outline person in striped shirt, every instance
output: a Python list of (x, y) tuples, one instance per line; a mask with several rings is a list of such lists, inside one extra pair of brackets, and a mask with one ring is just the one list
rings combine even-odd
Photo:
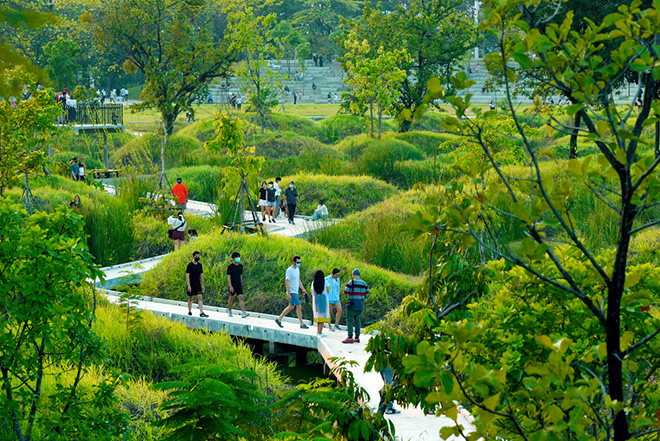
[(360, 336), (360, 317), (364, 307), (364, 301), (369, 295), (369, 287), (361, 278), (361, 273), (359, 269), (352, 270), (352, 280), (346, 286), (344, 292), (348, 297), (347, 310), (347, 318), (348, 338), (342, 341), (342, 343), (360, 343), (359, 334)]

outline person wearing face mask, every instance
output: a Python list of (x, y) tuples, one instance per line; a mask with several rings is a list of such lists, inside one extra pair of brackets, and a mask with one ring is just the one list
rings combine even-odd
[(301, 257), (297, 255), (293, 257), (291, 266), (286, 270), (285, 283), (289, 304), (275, 321), (278, 326), (282, 328), (283, 326), (281, 322), (284, 317), (292, 310), (295, 308), (297, 316), (299, 320), (301, 329), (308, 329), (308, 326), (303, 323), (302, 314), (302, 307), (298, 296), (299, 288), (306, 295), (307, 293), (300, 279), (300, 273), (299, 269), (301, 262)]
[(189, 310), (188, 315), (192, 315), (192, 307), (193, 299), (196, 295), (201, 318), (209, 317), (203, 311), (203, 293), (205, 290), (204, 284), (203, 269), (202, 265), (200, 261), (201, 256), (199, 251), (193, 251), (193, 261), (188, 264), (186, 270), (187, 293), (188, 297), (188, 308)]
[(235, 295), (238, 296), (239, 304), (242, 312), (241, 317), (244, 318), (249, 314), (245, 312), (245, 308), (243, 294), (243, 282), (242, 278), (243, 270), (243, 265), (239, 263), (241, 260), (240, 253), (234, 251), (231, 256), (232, 262), (227, 269), (227, 278), (229, 286), (228, 317), (233, 317), (232, 308)]
[(268, 210), (267, 197), (267, 185), (266, 181), (263, 181), (259, 190), (259, 199), (258, 204), (261, 210), (262, 220), (262, 222), (265, 222), (266, 218), (265, 218), (267, 210)]
[(274, 184), (271, 180), (268, 185), (267, 192), (267, 213), (269, 217), (269, 222), (276, 223), (275, 218), (276, 195), (276, 191), (274, 187)]
[(286, 200), (289, 219), (288, 219), (290, 224), (295, 224), (294, 219), (295, 212), (297, 203), (301, 202), (300, 201), (298, 195), (297, 189), (295, 187), (294, 181), (291, 181), (288, 188), (285, 191), (285, 198)]
[(338, 268), (334, 268), (331, 275), (326, 277), (326, 285), (328, 288), (328, 295), (330, 318), (332, 317), (333, 306), (336, 312), (335, 321), (334, 327), (330, 321), (329, 325), (330, 331), (341, 330), (339, 323), (342, 313), (342, 308), (340, 300), (340, 271)]
[(170, 236), (173, 242), (175, 252), (185, 241), (185, 234), (187, 223), (184, 217), (182, 211), (178, 212), (176, 217), (171, 215), (168, 219), (168, 224), (172, 227), (171, 231)]

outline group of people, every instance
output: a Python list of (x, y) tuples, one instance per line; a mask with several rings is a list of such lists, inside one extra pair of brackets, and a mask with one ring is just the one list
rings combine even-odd
[(80, 162), (76, 156), (70, 162), (70, 168), (71, 178), (76, 181), (86, 181), (85, 172), (85, 164), (81, 159)]
[(168, 217), (167, 221), (169, 226), (171, 227), (168, 231), (168, 236), (173, 242), (175, 252), (181, 246), (185, 244), (187, 233), (188, 240), (192, 242), (198, 238), (198, 232), (194, 229), (187, 229), (188, 224), (181, 210), (175, 215)]
[(109, 102), (115, 103), (119, 101), (126, 103), (128, 103), (128, 99), (129, 91), (125, 88), (122, 87), (118, 94), (116, 89), (111, 89), (109, 96), (107, 94), (106, 90), (102, 89), (101, 91), (97, 91), (97, 94), (100, 95), (100, 101), (103, 105), (108, 98)]
[(315, 66), (323, 67), (325, 59), (323, 55), (317, 55), (315, 52), (312, 57), (312, 58), (314, 62)]
[[(310, 287), (313, 307), (313, 320), (317, 326), (317, 337), (324, 337), (323, 329), (326, 325), (330, 331), (342, 331), (339, 322), (343, 311), (340, 298), (341, 286), (339, 269), (335, 267), (327, 277), (321, 269), (315, 271)], [(345, 286), (343, 291), (347, 298), (347, 337), (342, 343), (360, 343), (361, 317), (365, 301), (369, 296), (369, 287), (361, 278), (361, 272), (356, 267), (351, 274), (351, 279)], [(301, 330), (310, 328), (303, 323), (302, 310), (299, 294), (301, 291), (307, 297), (307, 293), (300, 275), (301, 257), (297, 255), (292, 258), (291, 264), (285, 272), (285, 288), (289, 304), (275, 320), (277, 325), (283, 329), (282, 319), (295, 308)], [(226, 270), (228, 289), (228, 316), (233, 317), (232, 311), (235, 298), (237, 296), (242, 319), (249, 315), (245, 310), (243, 276), (244, 267), (241, 263), (241, 255), (238, 251), (231, 253), (231, 261)], [(186, 278), (188, 301), (188, 314), (192, 316), (192, 303), (196, 296), (201, 317), (208, 317), (203, 311), (203, 297), (204, 289), (203, 267), (200, 262), (201, 256), (200, 251), (193, 251), (193, 260), (186, 266)], [(335, 324), (332, 324), (333, 309), (335, 313)]]
[[(259, 196), (258, 205), (261, 211), (262, 221), (266, 223), (267, 217), (269, 223), (276, 223), (278, 218), (282, 217), (286, 217), (289, 223), (295, 225), (295, 214), (300, 201), (298, 193), (294, 181), (290, 181), (284, 192), (284, 197), (282, 197), (282, 189), (280, 186), (282, 179), (278, 176), (275, 180), (270, 182), (262, 181), (261, 185), (258, 191)], [(329, 219), (329, 211), (323, 200), (319, 200), (317, 207), (309, 220)]]
[(239, 95), (235, 95), (233, 92), (229, 97), (229, 104), (231, 105), (232, 109), (232, 110), (236, 110), (241, 111), (242, 103), (242, 97)]
[(71, 123), (75, 122), (76, 110), (77, 106), (77, 102), (69, 92), (68, 88), (64, 88), (58, 92), (55, 98), (56, 103), (62, 107), (62, 112), (61, 116), (57, 118), (57, 123), (60, 124)]

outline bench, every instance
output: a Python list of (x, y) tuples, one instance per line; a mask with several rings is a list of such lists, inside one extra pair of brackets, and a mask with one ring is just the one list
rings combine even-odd
[(94, 179), (117, 177), (118, 179), (120, 172), (120, 170), (114, 169), (106, 170), (96, 169), (91, 170)]

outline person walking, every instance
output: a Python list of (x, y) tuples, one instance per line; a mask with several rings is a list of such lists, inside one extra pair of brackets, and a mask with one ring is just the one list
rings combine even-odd
[(318, 56), (315, 52), (313, 55), (314, 66), (318, 66)]
[(297, 94), (298, 96), (298, 102), (301, 103), (302, 99), (302, 92), (300, 91), (299, 90)]
[(327, 99), (328, 103), (332, 103), (332, 97), (331, 92), (328, 92), (327, 97)]
[(301, 257), (296, 255), (292, 259), (292, 264), (287, 269), (285, 276), (285, 282), (287, 297), (289, 301), (289, 305), (286, 307), (275, 321), (279, 327), (283, 328), (281, 321), (289, 312), (295, 308), (297, 316), (299, 320), (301, 329), (308, 329), (308, 326), (303, 323), (301, 305), (298, 294), (300, 288), (305, 296), (307, 293), (301, 282), (299, 269), (301, 264)]
[(79, 180), (79, 171), (80, 167), (78, 163), (78, 159), (73, 157), (72, 162), (70, 169), (72, 179), (76, 181)]
[(316, 94), (317, 85), (316, 85), (314, 81), (312, 84), (313, 93)]
[(274, 182), (270, 181), (268, 185), (267, 192), (267, 213), (269, 216), (269, 222), (276, 223), (275, 219), (275, 215), (276, 197), (275, 195), (276, 191), (274, 187)]
[(319, 55), (319, 67), (323, 67), (324, 63), (324, 59), (323, 55)]
[(83, 181), (85, 181), (86, 177), (85, 176), (85, 166), (84, 162), (80, 161), (79, 165), (78, 180)]
[(275, 180), (274, 185), (275, 190), (276, 202), (275, 217), (278, 218), (280, 214), (281, 194), (281, 189), (279, 185), (281, 181), (281, 177), (277, 176)]
[(189, 193), (187, 187), (182, 182), (182, 178), (178, 176), (177, 183), (172, 188), (172, 192), (176, 199), (176, 203), (175, 208), (180, 210), (185, 211), (187, 207), (187, 196)]
[(267, 197), (267, 185), (266, 181), (262, 181), (261, 186), (259, 190), (259, 197), (258, 206), (260, 207), (262, 218), (262, 222), (265, 222), (266, 218), (265, 219), (267, 208), (268, 210)]
[(326, 323), (330, 326), (330, 314), (328, 296), (330, 288), (327, 284), (323, 270), (317, 270), (314, 274), (314, 278), (310, 289), (312, 294), (313, 306), (313, 316), (317, 326), (317, 337), (324, 337), (323, 328)]
[(285, 191), (285, 197), (287, 205), (289, 223), (295, 225), (294, 218), (296, 207), (300, 201), (298, 195), (297, 189), (295, 189), (295, 185), (294, 181), (290, 181), (289, 186)]
[[(326, 284), (329, 288), (328, 292), (329, 312), (330, 321), (329, 324), (330, 331), (341, 330), (339, 323), (342, 312), (342, 308), (340, 300), (340, 271), (338, 268), (334, 268), (329, 276), (326, 277)], [(332, 316), (332, 309), (334, 308), (336, 312), (335, 319), (335, 325), (333, 326), (331, 322)]]
[(197, 296), (197, 301), (200, 312), (200, 317), (208, 317), (208, 315), (203, 312), (203, 294), (205, 290), (203, 272), (203, 267), (200, 261), (201, 256), (199, 251), (193, 251), (193, 261), (188, 264), (186, 270), (187, 293), (188, 297), (188, 315), (192, 315), (192, 306), (193, 298)]
[(293, 104), (296, 105), (297, 103), (298, 98), (297, 98), (298, 96), (296, 91), (294, 91), (293, 94)]
[(241, 111), (242, 103), (242, 98), (239, 94), (236, 98), (236, 106), (238, 111)]
[(232, 308), (234, 300), (234, 296), (238, 296), (239, 306), (242, 312), (241, 317), (244, 318), (248, 316), (245, 309), (243, 294), (243, 281), (242, 277), (243, 271), (243, 265), (240, 264), (241, 258), (240, 253), (234, 251), (231, 256), (232, 262), (227, 269), (227, 277), (229, 288), (228, 315), (229, 317), (233, 317)]
[(379, 392), (380, 398), (379, 403), (377, 408), (377, 412), (381, 414), (389, 414), (387, 415), (398, 414), (402, 412), (395, 408), (392, 401), (385, 402), (385, 398), (388, 387), (394, 387), (397, 383), (397, 379), (394, 372), (392, 368), (388, 367), (384, 367), (380, 372), (381, 377), (384, 383), (383, 388)]
[(364, 301), (369, 295), (369, 287), (361, 278), (361, 271), (357, 268), (352, 271), (352, 280), (346, 286), (344, 292), (348, 297), (347, 310), (347, 318), (348, 338), (342, 341), (342, 343), (360, 343), (359, 334), (360, 336), (360, 320), (361, 314), (364, 308)]
[(178, 211), (177, 216), (170, 216), (168, 219), (168, 224), (172, 226), (170, 238), (173, 240), (174, 247), (174, 251), (178, 250), (179, 247), (185, 243), (185, 232), (187, 224), (182, 212)]

